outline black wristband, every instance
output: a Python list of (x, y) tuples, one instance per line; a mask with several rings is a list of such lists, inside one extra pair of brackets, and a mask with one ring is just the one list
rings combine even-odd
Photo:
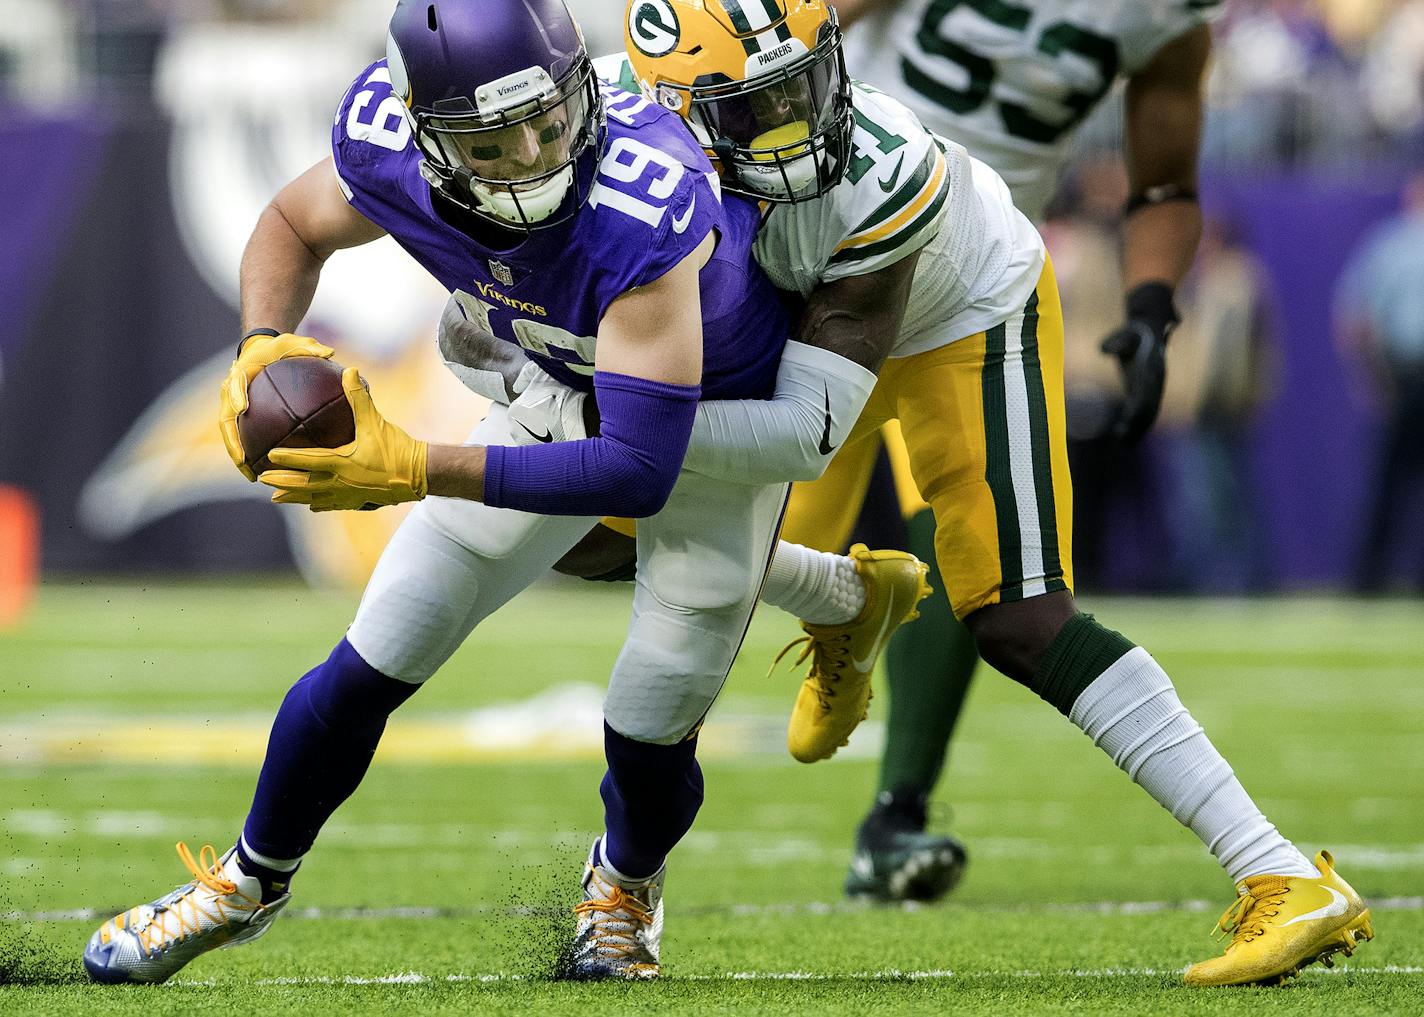
[(1162, 184), (1134, 194), (1125, 202), (1124, 217), (1129, 216), (1142, 208), (1174, 201), (1183, 201), (1195, 203), (1199, 200), (1196, 190), (1190, 187), (1176, 184)]
[(1180, 320), (1174, 304), (1174, 292), (1172, 286), (1162, 281), (1150, 281), (1136, 285), (1127, 295), (1125, 301), (1126, 316), (1130, 320), (1144, 321), (1154, 325), (1164, 338)]
[(242, 336), (237, 349), (237, 356), (241, 356), (242, 350), (245, 344), (250, 338), (260, 335), (274, 337), (284, 334), (274, 329), (264, 327), (251, 330)]

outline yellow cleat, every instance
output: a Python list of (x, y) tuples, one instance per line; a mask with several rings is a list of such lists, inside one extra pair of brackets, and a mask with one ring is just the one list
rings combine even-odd
[(1186, 984), (1194, 986), (1221, 986), (1251, 984), (1279, 985), (1316, 960), (1333, 967), (1331, 956), (1339, 951), (1351, 956), (1360, 941), (1374, 939), (1370, 913), (1356, 892), (1334, 871), (1332, 854), (1322, 850), (1314, 861), (1322, 876), (1315, 878), (1266, 875), (1247, 878), (1238, 888), (1240, 896), (1218, 921), (1217, 930), (1232, 937), (1222, 956), (1192, 965), (1185, 974)]
[(866, 604), (856, 619), (841, 625), (817, 625), (801, 622), (806, 635), (785, 647), (776, 659), (777, 663), (796, 646), (804, 647), (794, 663), (797, 667), (810, 657), (812, 666), (801, 685), (786, 736), (791, 756), (804, 763), (830, 758), (866, 716), (871, 694), (871, 675), (878, 656), (900, 625), (919, 616), (915, 605), (932, 591), (925, 578), (929, 568), (909, 553), (894, 551), (871, 551), (859, 544), (851, 548), (850, 556), (866, 588)]

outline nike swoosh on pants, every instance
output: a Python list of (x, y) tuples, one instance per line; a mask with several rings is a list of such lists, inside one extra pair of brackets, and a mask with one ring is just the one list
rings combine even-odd
[(824, 428), (818, 448), (821, 455), (831, 455), (837, 447), (830, 443), (832, 420), (829, 404), (829, 396), (828, 387), (825, 387), (825, 417)]

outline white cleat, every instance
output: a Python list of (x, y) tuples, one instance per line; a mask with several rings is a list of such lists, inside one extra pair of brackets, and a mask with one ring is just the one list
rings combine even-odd
[(290, 898), (290, 892), (263, 906), (260, 880), (246, 875), (236, 866), (235, 847), (219, 859), (212, 846), (204, 846), (196, 862), (186, 844), (177, 844), (178, 855), (195, 879), (156, 901), (130, 909), (107, 921), (94, 933), (84, 951), (83, 964), (92, 980), (103, 983), (157, 983), (165, 981), (197, 956), (214, 949), (250, 941), (264, 934)]
[(658, 978), (660, 941), (663, 925), (663, 888), (666, 866), (647, 879), (632, 881), (621, 879), (614, 872), (596, 863), (597, 843), (585, 868), (582, 881), (583, 899), (574, 909), (577, 921), (575, 938), (560, 962), (558, 977), (569, 980), (640, 980)]

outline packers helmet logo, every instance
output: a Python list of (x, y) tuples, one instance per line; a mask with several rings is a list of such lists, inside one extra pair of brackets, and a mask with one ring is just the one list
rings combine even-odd
[(676, 13), (668, 0), (636, 0), (629, 6), (628, 19), (629, 37), (640, 52), (652, 58), (664, 56), (676, 49), (680, 39), (680, 27)]

